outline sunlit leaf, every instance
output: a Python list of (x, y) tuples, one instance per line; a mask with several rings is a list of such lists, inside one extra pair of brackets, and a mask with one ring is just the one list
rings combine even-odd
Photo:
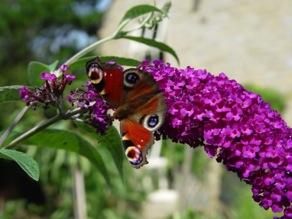
[(59, 62), (57, 59), (56, 61), (51, 64), (47, 66), (50, 72), (51, 72), (55, 71)]
[(0, 87), (0, 103), (2, 102), (15, 101), (20, 100), (19, 89), (23, 86), (16, 85), (12, 85), (14, 86), (8, 86)]
[(162, 42), (156, 41), (152, 39), (148, 38), (132, 36), (126, 36), (128, 35), (120, 37), (121, 38), (132, 40), (149, 46), (152, 47), (156, 48), (160, 50), (168, 53), (172, 55), (176, 60), (179, 64), (179, 59), (175, 51), (171, 47), (166, 44)]
[(131, 20), (143, 15), (153, 12), (157, 12), (164, 13), (160, 9), (156, 7), (151, 5), (144, 4), (142, 5), (138, 5), (131, 8), (127, 11), (121, 20), (120, 23), (124, 22), (126, 20)]
[(27, 72), (28, 80), (28, 84), (32, 86), (40, 86), (44, 83), (43, 82), (40, 78), (40, 73), (43, 72), (50, 72), (50, 70), (48, 66), (47, 65), (40, 62), (35, 61), (31, 61), (28, 66)]
[(168, 16), (168, 13), (171, 6), (171, 2), (167, 2), (162, 6), (161, 11), (164, 13), (158, 13), (152, 14), (154, 15), (150, 17), (145, 25), (145, 27), (152, 29), (150, 28), (152, 28), (159, 23), (165, 18)]
[(15, 161), (31, 178), (37, 181), (39, 180), (39, 167), (36, 161), (26, 154), (22, 152), (14, 150), (6, 149), (0, 149), (0, 157), (7, 159), (9, 159)]
[(166, 16), (168, 14), (171, 7), (171, 2), (167, 2), (162, 6), (161, 10)]
[(139, 65), (140, 63), (141, 62), (135, 59), (122, 57), (114, 56), (101, 56), (100, 58), (102, 62), (114, 61), (119, 64), (121, 65), (128, 66), (135, 66), (135, 67)]
[(31, 61), (28, 66), (27, 72), (28, 80), (28, 84), (32, 86), (40, 86), (44, 83), (40, 78), (40, 73), (45, 72), (52, 72), (57, 69), (56, 68), (59, 62), (58, 60), (51, 64), (47, 65), (43, 63), (36, 61)]
[[(119, 64), (125, 66), (131, 66), (135, 67), (141, 63), (137, 60), (130, 58), (114, 56), (99, 56), (99, 57), (102, 62), (113, 61), (114, 61)], [(86, 62), (93, 59), (97, 57), (98, 56), (89, 56), (80, 59), (76, 62), (71, 65), (70, 68), (73, 72), (74, 69), (81, 69), (81, 68), (85, 69)]]
[(106, 168), (105, 164), (98, 150), (87, 141), (80, 136), (73, 132), (68, 131), (64, 130), (50, 129), (46, 129), (41, 132), (34, 135), (25, 141), (23, 142), (26, 144), (35, 145), (39, 147), (45, 147), (57, 149), (62, 149), (67, 151), (74, 152), (85, 157), (99, 170), (109, 184), (109, 179), (108, 172)]

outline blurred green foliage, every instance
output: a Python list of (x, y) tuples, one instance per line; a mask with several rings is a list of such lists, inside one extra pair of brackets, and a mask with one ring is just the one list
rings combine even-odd
[[(49, 63), (58, 58), (63, 59), (73, 52), (71, 51), (77, 49), (74, 44), (64, 46), (60, 45), (60, 49), (56, 51), (49, 47), (54, 41), (58, 37), (63, 37), (66, 41), (67, 34), (73, 30), (81, 30), (92, 36), (96, 36), (96, 31), (101, 25), (102, 12), (97, 11), (95, 8), (99, 1), (93, 0), (78, 1), (74, 0), (67, 0), (63, 1), (59, 0), (20, 0), (16, 1), (10, 0), (4, 0), (0, 2), (0, 12), (1, 16), (0, 25), (0, 46), (1, 50), (6, 52), (0, 54), (0, 60), (1, 72), (10, 71), (22, 64), (26, 65), (29, 60), (39, 60)], [(48, 56), (41, 55), (42, 60), (35, 54), (40, 54), (39, 50)], [(37, 39), (41, 39), (43, 43), (35, 44)], [(27, 68), (19, 68), (20, 72)], [(81, 12), (86, 10), (86, 14)], [(12, 78), (14, 82), (17, 78)]]
[[(41, 171), (40, 181), (46, 196), (46, 202), (44, 206), (36, 206), (21, 201), (7, 201), (3, 212), (0, 212), (0, 218), (47, 218), (60, 219), (74, 217), (73, 193), (73, 181), (72, 177), (74, 170), (81, 169), (85, 176), (88, 218), (138, 218), (141, 202), (145, 199), (147, 189), (142, 184), (137, 187), (137, 183), (144, 178), (134, 173), (132, 168), (128, 164), (124, 171), (126, 176), (123, 182), (115, 166), (123, 166), (123, 160), (113, 159), (116, 148), (106, 148), (114, 140), (109, 138), (106, 144), (101, 141), (102, 136), (93, 135), (89, 132), (86, 133), (79, 129), (71, 122), (60, 122), (52, 127), (61, 130), (70, 130), (80, 134), (97, 148), (107, 167), (111, 181), (111, 187), (98, 172), (87, 161), (72, 153), (45, 148), (39, 149), (32, 146), (27, 146), (18, 148), (33, 156), (40, 165)], [(87, 45), (94, 38), (101, 21), (102, 13), (95, 9), (99, 1), (88, 0), (82, 1), (65, 0), (67, 1), (45, 0), (41, 1), (34, 0), (29, 2), (25, 0), (21, 1), (4, 1), (0, 3), (2, 20), (0, 31), (0, 48), (8, 53), (0, 57), (1, 70), (4, 74), (1, 74), (0, 85), (19, 84), (27, 84), (27, 78), (26, 67), (29, 60), (37, 60), (47, 64), (56, 59), (63, 61), (79, 50), (78, 42), (87, 41)], [(15, 130), (16, 134), (40, 120), (43, 116), (50, 117), (56, 113), (50, 109), (38, 109), (38, 111), (30, 112)], [(0, 120), (1, 129), (7, 126), (15, 115), (14, 109), (23, 107), (23, 103), (11, 103), (2, 104), (3, 111)], [(70, 38), (72, 32), (78, 34), (83, 33), (75, 41)], [(82, 71), (83, 77), (78, 77), (78, 86), (85, 81), (85, 75)], [(65, 137), (60, 143), (69, 141)], [(85, 149), (77, 148), (78, 152)], [(75, 82), (71, 88), (77, 86)], [(124, 154), (120, 153), (119, 158)]]
[[(29, 1), (25, 0), (4, 0), (0, 2), (0, 50), (2, 51), (0, 54), (0, 86), (4, 86), (18, 84), (27, 84), (27, 75), (26, 71), (29, 61), (33, 60), (37, 60), (48, 64), (57, 59), (63, 61), (79, 49), (77, 46), (79, 41), (88, 44), (97, 37), (97, 29), (101, 26), (103, 12), (97, 10), (95, 6), (99, 4), (100, 0), (64, 0), (33, 0)], [(23, 103), (9, 103), (2, 107), (0, 118), (0, 131), (11, 119), (11, 109), (19, 108)]]

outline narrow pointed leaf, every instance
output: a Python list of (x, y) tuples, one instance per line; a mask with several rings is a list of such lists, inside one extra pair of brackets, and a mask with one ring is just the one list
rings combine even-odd
[(118, 170), (121, 177), (123, 178), (123, 166), (124, 152), (122, 148), (122, 144), (120, 135), (116, 129), (112, 126), (107, 130), (105, 134), (101, 135), (102, 134), (97, 134), (97, 139), (99, 143), (103, 146), (108, 149), (112, 156), (114, 160), (116, 166)]
[(135, 67), (139, 65), (140, 63), (141, 62), (135, 59), (122, 57), (114, 56), (101, 56), (100, 58), (102, 62), (114, 61), (119, 64), (122, 65), (127, 66), (131, 66)]
[[(99, 57), (102, 62), (113, 61), (114, 61), (119, 64), (125, 66), (131, 66), (136, 67), (140, 63), (138, 60), (130, 58), (114, 56), (101, 56)], [(70, 66), (70, 70), (73, 71), (79, 69), (85, 69), (85, 65), (87, 61), (91, 60), (97, 57), (98, 56), (89, 56), (80, 59), (76, 62), (74, 63)]]
[(68, 131), (64, 130), (50, 129), (46, 129), (41, 132), (34, 135), (25, 141), (23, 142), (26, 144), (35, 145), (39, 147), (45, 147), (57, 149), (62, 149), (67, 151), (74, 152), (87, 158), (101, 173), (109, 184), (110, 182), (108, 172), (106, 168), (105, 164), (98, 150), (87, 141), (80, 136), (73, 132)]
[(94, 128), (83, 123), (77, 122), (74, 123), (80, 128), (84, 129), (90, 136), (98, 141), (99, 145), (107, 149), (110, 153), (113, 159), (119, 173), (122, 178), (123, 178), (123, 166), (124, 152), (122, 148), (122, 144), (120, 135), (114, 126), (109, 127), (105, 134), (98, 134)]
[(178, 57), (175, 51), (171, 47), (166, 44), (165, 43), (153, 40), (154, 39), (140, 37), (132, 36), (123, 36), (119, 38), (122, 38), (132, 40), (149, 46), (152, 47), (156, 48), (160, 50), (168, 53), (172, 55), (176, 60), (179, 65), (179, 61), (180, 62)]
[(14, 150), (6, 149), (0, 149), (0, 157), (12, 160), (16, 162), (30, 177), (36, 181), (40, 180), (39, 179), (39, 167), (36, 161), (32, 158), (26, 154), (22, 152)]
[(40, 78), (40, 73), (43, 72), (50, 72), (50, 70), (48, 66), (47, 65), (40, 62), (35, 61), (31, 61), (28, 66), (27, 73), (28, 80), (28, 84), (32, 86), (40, 86), (44, 83)]
[(50, 72), (51, 72), (55, 71), (59, 62), (57, 59), (56, 61), (51, 64), (47, 66)]
[(148, 13), (154, 12), (158, 12), (163, 13), (160, 9), (154, 6), (145, 4), (141, 4), (143, 5), (138, 5), (131, 8), (127, 11), (123, 17), (120, 22), (121, 23), (126, 20), (131, 20), (143, 15), (144, 15)]

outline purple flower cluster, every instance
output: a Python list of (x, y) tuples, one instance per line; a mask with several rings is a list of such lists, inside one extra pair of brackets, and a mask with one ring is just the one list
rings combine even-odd
[(175, 141), (188, 144), (194, 148), (202, 144), (209, 157), (216, 157), (217, 161), (222, 163), (230, 170), (236, 172), (241, 179), (252, 186), (253, 199), (266, 209), (271, 208), (273, 212), (283, 212), (281, 219), (292, 218), (292, 131), (278, 113), (272, 109), (269, 104), (265, 103), (259, 95), (246, 90), (234, 80), (229, 80), (223, 72), (216, 77), (205, 70), (188, 67), (184, 69), (175, 68), (158, 60), (151, 62), (142, 62), (139, 67), (142, 70), (150, 73), (158, 83), (165, 97), (166, 104), (168, 108), (164, 124), (160, 129), (158, 133)]
[(30, 90), (28, 87), (24, 86), (20, 88), (19, 93), (22, 100), (29, 106), (34, 106), (34, 107), (39, 103), (45, 104), (43, 105), (46, 106), (50, 104), (51, 104), (55, 105), (57, 102), (59, 97), (63, 94), (65, 88), (69, 83), (69, 85), (75, 80), (75, 76), (67, 73), (69, 67), (65, 65), (61, 65), (60, 69), (63, 75), (59, 78), (58, 79), (54, 73), (47, 72), (43, 72), (40, 74), (40, 78), (44, 81), (44, 85), (34, 90)]
[(96, 90), (91, 83), (88, 83), (86, 87), (83, 89), (76, 89), (75, 91), (71, 91), (68, 97), (67, 98), (69, 102), (70, 102), (76, 107), (86, 110), (86, 114), (82, 115), (84, 120), (88, 123), (96, 128), (98, 133), (104, 133), (109, 126), (110, 126), (112, 122), (112, 118), (107, 114), (109, 107), (109, 105), (100, 96), (96, 91)]

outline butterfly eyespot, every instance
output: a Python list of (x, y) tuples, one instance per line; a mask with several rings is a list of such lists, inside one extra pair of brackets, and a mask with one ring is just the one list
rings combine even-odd
[(133, 87), (140, 79), (140, 77), (138, 73), (136, 71), (132, 70), (129, 70), (125, 72), (124, 75), (124, 85), (129, 88)]
[(160, 115), (158, 114), (154, 114), (152, 115), (148, 115), (144, 117), (143, 122), (144, 123), (142, 123), (144, 127), (150, 131), (154, 131), (158, 129), (162, 123), (162, 119)]
[(91, 82), (91, 83), (95, 84), (99, 84), (102, 80), (104, 75), (103, 71), (99, 66), (97, 63), (93, 63), (89, 66), (88, 71), (88, 76)]
[(140, 167), (140, 165), (141, 165), (143, 161), (143, 157), (142, 152), (139, 148), (134, 146), (131, 146), (127, 148), (125, 152), (126, 155), (128, 160), (132, 165), (136, 167)]

